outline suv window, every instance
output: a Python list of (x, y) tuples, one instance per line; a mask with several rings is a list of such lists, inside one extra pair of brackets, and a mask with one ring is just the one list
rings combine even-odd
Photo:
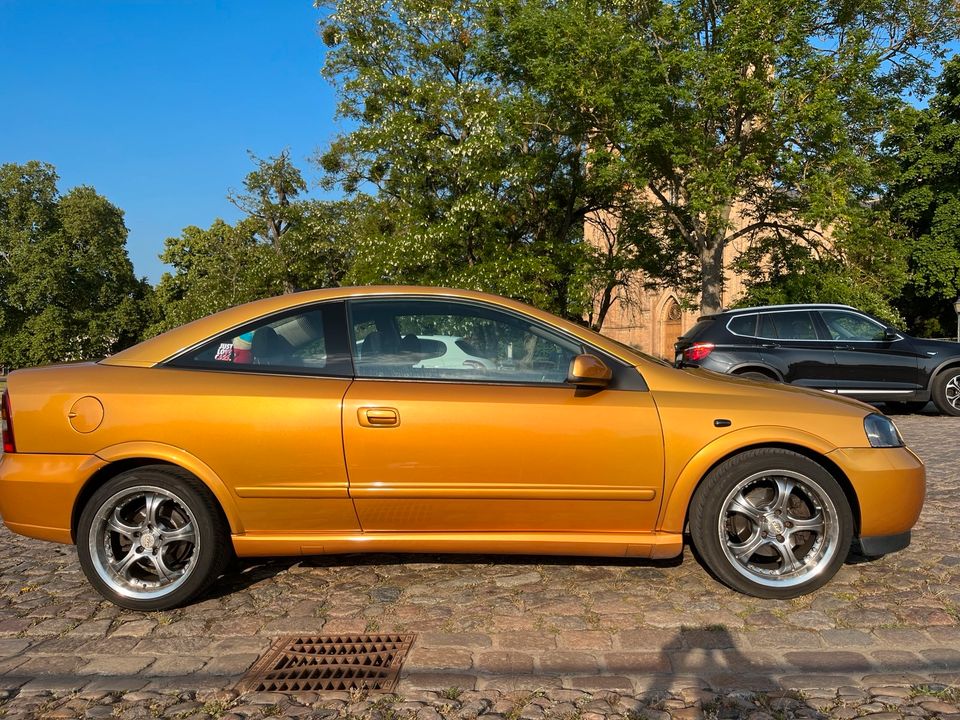
[(760, 315), (758, 336), (762, 338), (797, 340), (814, 340), (818, 338), (812, 314), (808, 311), (789, 311), (785, 312), (764, 313)]
[(752, 337), (756, 336), (756, 328), (757, 314), (746, 314), (731, 318), (727, 326), (729, 331), (737, 335)]
[[(350, 325), (357, 377), (549, 384), (560, 384), (566, 381), (571, 359), (582, 351), (582, 346), (544, 327), (512, 314), (478, 304), (426, 299), (377, 299), (350, 301)], [(437, 345), (442, 345), (443, 353), (437, 353)]]
[(880, 341), (884, 339), (886, 331), (884, 326), (861, 315), (844, 311), (824, 310), (820, 312), (833, 340)]
[(228, 332), (204, 344), (197, 350), (175, 359), (170, 365), (221, 370), (239, 370), (296, 374), (349, 376), (353, 373), (342, 336), (343, 303), (327, 303), (322, 305), (268, 317)]

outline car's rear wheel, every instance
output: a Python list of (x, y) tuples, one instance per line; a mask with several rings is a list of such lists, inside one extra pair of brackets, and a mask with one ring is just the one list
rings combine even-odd
[(782, 448), (763, 448), (742, 453), (721, 463), (702, 482), (691, 503), (689, 521), (692, 540), (705, 564), (720, 581), (741, 592), (763, 598), (791, 598), (810, 592), (823, 585), (839, 570), (849, 551), (853, 529), (853, 516), (846, 496), (834, 477), (823, 467), (803, 455)]
[(938, 374), (934, 379), (932, 385), (932, 399), (939, 411), (945, 415), (960, 416), (960, 368), (949, 368)]
[(93, 494), (83, 509), (78, 523), (77, 546), (81, 565), (89, 581), (104, 597), (123, 607), (138, 610), (168, 609), (183, 604), (207, 588), (222, 571), (230, 555), (228, 528), (214, 498), (202, 483), (181, 469), (169, 466), (146, 466), (124, 472), (109, 480)]

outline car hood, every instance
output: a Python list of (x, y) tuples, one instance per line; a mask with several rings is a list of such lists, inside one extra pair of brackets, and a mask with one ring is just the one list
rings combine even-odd
[(929, 358), (946, 359), (954, 357), (960, 357), (960, 343), (952, 341), (927, 339), (921, 338), (910, 338), (913, 344), (915, 349), (926, 354)]
[(796, 402), (808, 406), (822, 408), (824, 412), (843, 412), (840, 408), (845, 408), (850, 413), (859, 416), (878, 411), (873, 406), (858, 400), (816, 389), (800, 387), (783, 383), (754, 380), (733, 375), (719, 373), (701, 368), (690, 367), (681, 369), (686, 374), (696, 379), (697, 383), (705, 383), (715, 392), (730, 393), (740, 396), (749, 396), (766, 399), (773, 403)]

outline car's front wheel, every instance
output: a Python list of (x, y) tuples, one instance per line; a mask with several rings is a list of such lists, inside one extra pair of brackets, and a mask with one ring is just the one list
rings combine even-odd
[(181, 469), (169, 466), (146, 466), (124, 472), (109, 480), (95, 492), (83, 508), (78, 524), (77, 545), (80, 563), (89, 581), (107, 599), (122, 607), (138, 610), (168, 609), (183, 604), (204, 590), (222, 571), (230, 555), (228, 529), (214, 498), (202, 483)]
[(848, 556), (853, 530), (853, 516), (846, 496), (834, 477), (823, 467), (803, 455), (782, 448), (762, 448), (741, 453), (721, 463), (703, 480), (690, 505), (689, 526), (693, 543), (706, 565), (719, 580), (742, 593), (764, 598), (791, 598), (813, 591), (834, 576)]
[(932, 384), (932, 400), (940, 412), (946, 415), (960, 416), (960, 368), (949, 368), (936, 375)]

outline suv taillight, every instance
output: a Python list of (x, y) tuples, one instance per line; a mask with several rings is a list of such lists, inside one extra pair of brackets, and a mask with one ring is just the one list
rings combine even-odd
[(2, 429), (2, 441), (4, 453), (12, 453), (16, 452), (13, 431), (12, 418), (8, 393), (5, 389), (0, 397), (0, 429)]
[(698, 361), (705, 358), (714, 350), (715, 346), (713, 343), (695, 343), (683, 351), (683, 357), (685, 361)]

